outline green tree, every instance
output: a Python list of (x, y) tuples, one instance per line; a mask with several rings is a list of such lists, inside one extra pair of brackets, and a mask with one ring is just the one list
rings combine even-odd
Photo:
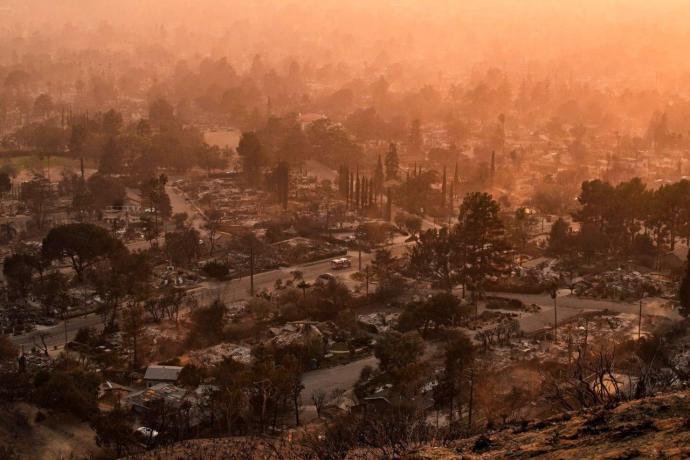
[(91, 200), (90, 202), (94, 211), (101, 211), (109, 206), (119, 207), (123, 205), (126, 195), (126, 191), (124, 186), (121, 181), (116, 178), (99, 174), (94, 174), (87, 179), (86, 184)]
[(1, 197), (5, 194), (11, 191), (12, 185), (12, 180), (9, 174), (5, 172), (0, 172), (0, 197)]
[(113, 330), (116, 324), (117, 314), (122, 303), (129, 299), (139, 301), (150, 297), (151, 280), (153, 271), (148, 253), (144, 252), (130, 253), (126, 251), (119, 251), (108, 258), (98, 262), (87, 271), (87, 278), (92, 284), (102, 303), (101, 311), (106, 316), (106, 329)]
[(394, 143), (390, 143), (389, 150), (385, 158), (385, 177), (386, 181), (398, 179), (399, 167), (399, 159), (397, 151), (397, 147)]
[(154, 127), (161, 131), (167, 131), (173, 129), (178, 124), (172, 105), (166, 100), (162, 98), (159, 98), (152, 102), (149, 108), (149, 119), (153, 127)]
[(43, 240), (43, 254), (48, 260), (69, 259), (78, 278), (81, 282), (85, 270), (99, 260), (105, 257), (111, 256), (120, 251), (126, 250), (121, 242), (113, 237), (106, 229), (92, 224), (81, 223), (63, 225), (53, 228)]
[(503, 223), (500, 218), (500, 206), (489, 194), (481, 192), (472, 192), (465, 197), (461, 206), (455, 233), (456, 239), (456, 266), (462, 268), (461, 275), (465, 283), (471, 286), (475, 300), (483, 294), (485, 283), (488, 277), (493, 276), (499, 273), (505, 260), (504, 253), (508, 247), (505, 237), (505, 231)]
[(391, 251), (384, 249), (377, 249), (374, 254), (371, 265), (373, 270), (373, 274), (377, 282), (377, 294), (383, 297), (394, 296), (399, 293), (404, 289), (404, 280), (396, 273), (395, 268), (398, 259), (392, 255)]
[(474, 362), (475, 354), (475, 350), (471, 341), (467, 336), (460, 332), (455, 332), (446, 342), (444, 349), (444, 368), (437, 386), (434, 390), (434, 402), (438, 409), (441, 406), (447, 406), (449, 410), (449, 420), (453, 422), (456, 410), (458, 413), (462, 413), (462, 403), (468, 399), (469, 395), (467, 390), (471, 383), (469, 380), (470, 376), (468, 372)]
[(401, 369), (416, 362), (422, 357), (424, 350), (424, 342), (417, 332), (412, 332), (400, 333), (396, 331), (392, 331), (386, 333), (379, 339), (374, 348), (374, 355), (379, 361), (379, 366), (382, 371), (387, 372), (392, 370)]
[(114, 109), (110, 109), (104, 113), (102, 117), (101, 122), (102, 129), (104, 133), (110, 136), (115, 136), (119, 134), (123, 125), (123, 118), (121, 114)]
[(395, 217), (395, 221), (396, 225), (405, 231), (409, 233), (411, 237), (416, 238), (416, 235), (421, 231), (422, 227), (422, 218), (416, 215), (404, 212), (398, 212)]
[(68, 306), (71, 302), (68, 289), (67, 277), (58, 271), (52, 271), (37, 281), (33, 286), (33, 294), (42, 302), (45, 314), (52, 314), (52, 312), (59, 312), (62, 306)]
[(55, 202), (55, 194), (49, 182), (45, 177), (37, 176), (30, 181), (22, 184), (20, 197), (34, 216), (35, 221), (39, 229), (43, 229), (45, 222), (45, 218), (47, 214), (52, 208)]
[(248, 312), (249, 312), (255, 317), (257, 321), (262, 322), (269, 320), (271, 318), (272, 314), (276, 312), (277, 308), (275, 304), (268, 300), (260, 297), (252, 297), (248, 302), (246, 307)]
[(197, 161), (199, 166), (207, 171), (207, 175), (210, 175), (211, 171), (226, 168), (228, 164), (228, 153), (216, 146), (211, 146), (203, 144), (198, 154)]
[(421, 123), (419, 119), (412, 120), (409, 137), (409, 144), (412, 151), (417, 153), (421, 152), (423, 144), (423, 140), (421, 130)]
[(566, 221), (559, 217), (553, 224), (550, 231), (548, 242), (549, 246), (548, 245), (549, 252), (555, 255), (562, 255), (569, 251), (571, 244), (571, 237), (569, 232), (570, 228)]
[(450, 327), (455, 326), (460, 319), (468, 315), (467, 309), (462, 306), (458, 298), (451, 294), (446, 292), (435, 294), (430, 298), (424, 301), (410, 303), (406, 306), (401, 315), (399, 322), (399, 329), (403, 331), (418, 330), (423, 334), (427, 333), (432, 325), (436, 331), (441, 327)]
[(587, 261), (591, 261), (593, 257), (599, 254), (606, 254), (608, 247), (608, 238), (601, 230), (599, 226), (594, 223), (584, 223), (581, 227), (576, 239), (579, 252), (583, 255)]
[(99, 380), (95, 374), (78, 368), (70, 370), (58, 369), (53, 371), (45, 382), (36, 385), (35, 400), (42, 406), (60, 412), (71, 413), (84, 420), (88, 420), (98, 412), (97, 399), (97, 391)]
[(141, 190), (142, 196), (147, 198), (150, 208), (154, 215), (155, 234), (159, 234), (159, 219), (166, 220), (172, 215), (172, 208), (170, 199), (165, 189), (168, 179), (164, 173), (157, 177), (144, 181), (141, 185)]
[(135, 447), (135, 434), (132, 427), (134, 421), (129, 413), (123, 408), (117, 407), (109, 412), (102, 413), (95, 417), (91, 422), (91, 426), (96, 434), (96, 444), (101, 447), (114, 449), (118, 458), (128, 454), (131, 448)]
[(210, 306), (194, 309), (191, 314), (191, 327), (187, 339), (188, 345), (199, 348), (216, 344), (223, 340), (223, 335), (226, 322), (225, 316), (227, 311), (226, 305), (217, 299)]
[(141, 337), (144, 331), (144, 310), (140, 303), (133, 302), (124, 310), (123, 314), (122, 329), (124, 342), (131, 353), (132, 359), (131, 365), (132, 369), (138, 369), (140, 361), (142, 348)]
[(103, 152), (100, 158), (98, 171), (102, 174), (117, 174), (122, 172), (125, 167), (124, 160), (124, 146), (120, 143), (118, 137), (112, 136), (108, 138), (103, 147)]
[(54, 104), (50, 95), (43, 93), (38, 96), (34, 101), (33, 112), (34, 116), (41, 117), (46, 117), (52, 112), (54, 108)]
[(455, 326), (457, 321), (464, 315), (459, 299), (455, 296), (449, 293), (437, 293), (426, 301), (424, 310), (427, 316), (433, 323), (436, 329), (442, 326)]
[(174, 265), (185, 266), (189, 266), (199, 257), (200, 247), (199, 248), (200, 235), (196, 228), (188, 227), (185, 229), (173, 232), (169, 232), (165, 234), (165, 251)]
[(439, 229), (430, 229), (422, 233), (414, 245), (409, 250), (409, 263), (408, 267), (415, 276), (437, 283), (444, 289), (450, 290), (458, 280), (459, 273), (454, 254), (456, 247), (454, 232), (445, 227)]
[(340, 165), (351, 165), (356, 164), (361, 160), (363, 155), (361, 147), (351, 139), (350, 135), (340, 124), (334, 123), (327, 119), (323, 119), (310, 124), (306, 129), (307, 139), (311, 151), (310, 155), (314, 158), (318, 158), (323, 163), (335, 169)]
[(8, 336), (4, 334), (0, 334), (0, 363), (8, 362), (16, 358), (18, 354), (18, 350), (17, 347), (11, 340)]
[(266, 161), (259, 139), (255, 132), (243, 132), (236, 150), (242, 161), (243, 172), (246, 180), (250, 186), (257, 187), (260, 183), (261, 173)]
[(26, 299), (30, 290), (32, 283), (35, 266), (34, 256), (23, 253), (16, 253), (5, 258), (3, 264), (3, 274), (7, 280), (9, 294), (14, 298)]
[(383, 187), (385, 179), (384, 169), (382, 159), (379, 153), (377, 164), (374, 172), (373, 181), (373, 189), (376, 196), (380, 196), (383, 192)]
[(220, 228), (223, 216), (223, 212), (215, 209), (212, 209), (207, 215), (207, 219), (205, 225), (204, 223), (204, 228), (207, 232), (209, 241), (209, 255), (213, 256), (214, 251), (215, 247), (217, 234)]

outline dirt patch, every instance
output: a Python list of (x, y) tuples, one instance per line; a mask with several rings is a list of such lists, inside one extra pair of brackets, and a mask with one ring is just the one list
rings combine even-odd
[(86, 458), (92, 458), (102, 453), (100, 449), (95, 442), (95, 435), (87, 423), (75, 419), (69, 416), (58, 414), (51, 414), (40, 410), (35, 406), (23, 403), (0, 405), (0, 445), (11, 446), (20, 458), (43, 460), (55, 460), (67, 458), (79, 459)]

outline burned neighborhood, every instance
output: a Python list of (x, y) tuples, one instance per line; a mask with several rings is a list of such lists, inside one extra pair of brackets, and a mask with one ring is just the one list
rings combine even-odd
[(687, 21), (690, 7), (677, 0), (556, 2), (299, 0), (292, 2), (146, 0), (96, 1), (4, 0), (0, 10), (0, 459), (216, 459), (689, 458), (688, 387), (690, 380), (690, 110)]

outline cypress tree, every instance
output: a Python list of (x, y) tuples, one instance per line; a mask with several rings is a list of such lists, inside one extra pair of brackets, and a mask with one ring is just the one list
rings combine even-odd
[(446, 194), (447, 190), (446, 189), (447, 185), (446, 180), (446, 167), (444, 164), (443, 171), (442, 185), (441, 196), (441, 209), (444, 209), (446, 204)]

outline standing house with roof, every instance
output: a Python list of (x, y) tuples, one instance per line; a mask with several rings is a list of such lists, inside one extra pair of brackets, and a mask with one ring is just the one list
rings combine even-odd
[(151, 388), (155, 385), (162, 383), (175, 384), (177, 381), (182, 368), (183, 367), (177, 366), (151, 365), (147, 367), (144, 377), (147, 388)]

